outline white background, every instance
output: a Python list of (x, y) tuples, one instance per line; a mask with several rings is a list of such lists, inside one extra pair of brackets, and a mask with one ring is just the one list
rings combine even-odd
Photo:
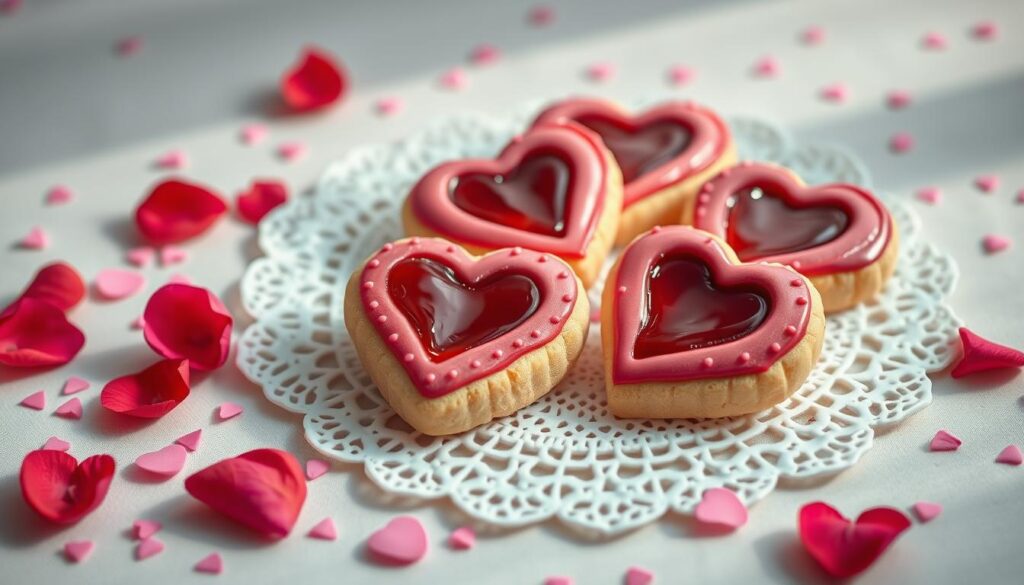
[[(153, 158), (171, 148), (185, 148), (194, 162), (185, 174), (232, 195), (255, 176), (283, 177), (297, 194), (309, 188), (325, 165), (356, 145), (396, 140), (442, 115), (469, 110), (497, 113), (540, 98), (583, 92), (627, 100), (669, 90), (664, 73), (675, 62), (695, 67), (697, 79), (676, 92), (730, 113), (762, 115), (792, 128), (800, 140), (844, 143), (868, 161), (878, 187), (909, 199), (919, 186), (939, 185), (945, 200), (937, 207), (918, 205), (926, 235), (958, 258), (963, 278), (951, 302), (968, 325), (988, 337), (1022, 347), (1024, 206), (1013, 201), (1024, 184), (1024, 5), (1019, 1), (694, 1), (556, 2), (557, 24), (543, 30), (525, 26), (525, 2), (331, 2), (99, 0), (27, 2), (20, 14), (0, 19), (0, 300), (6, 304), (44, 261), (66, 259), (90, 279), (103, 267), (124, 266), (124, 251), (135, 242), (130, 211), (161, 174), (151, 167)], [(206, 582), (190, 568), (210, 551), (222, 551), (227, 568), (220, 582), (277, 582), (287, 579), (339, 583), (541, 583), (546, 575), (568, 575), (585, 584), (618, 584), (630, 564), (650, 568), (662, 583), (815, 583), (825, 578), (795, 541), (796, 512), (807, 501), (825, 499), (849, 515), (876, 504), (906, 508), (918, 500), (938, 501), (946, 511), (929, 525), (915, 524), (859, 583), (1020, 583), (1024, 470), (991, 462), (1004, 445), (1024, 442), (1022, 381), (1012, 375), (990, 375), (965, 383), (936, 376), (934, 405), (879, 438), (857, 467), (819, 485), (781, 489), (751, 509), (750, 524), (729, 537), (702, 537), (688, 519), (674, 516), (612, 541), (584, 540), (552, 523), (499, 534), (482, 527), (476, 550), (456, 553), (444, 547), (445, 536), (465, 520), (446, 502), (393, 501), (373, 486), (356, 466), (339, 466), (311, 484), (309, 497), (292, 537), (269, 545), (216, 517), (186, 495), (180, 483), (188, 473), (227, 456), (261, 446), (285, 447), (303, 460), (315, 455), (300, 437), (300, 419), (273, 406), (230, 365), (197, 382), (188, 401), (150, 425), (130, 425), (99, 408), (98, 390), (106, 380), (142, 367), (154, 359), (138, 333), (129, 329), (149, 293), (177, 271), (223, 296), (237, 318), (237, 332), (247, 324), (237, 300), (237, 280), (256, 254), (253, 229), (231, 219), (187, 247), (192, 259), (180, 267), (147, 269), (147, 291), (123, 302), (88, 301), (72, 314), (90, 340), (83, 354), (66, 367), (39, 374), (0, 369), (0, 583), (165, 583)], [(16, 478), (21, 458), (54, 434), (70, 441), (75, 456), (109, 451), (120, 464), (105, 505), (79, 524), (60, 531), (44, 525), (22, 504)], [(275, 80), (305, 42), (315, 42), (339, 55), (351, 69), (352, 89), (344, 104), (325, 115), (296, 118), (275, 114)], [(432, 550), (421, 563), (406, 569), (383, 569), (363, 560), (363, 544), (370, 533), (400, 511), (417, 515), (430, 531)], [(154, 484), (131, 470), (134, 458), (201, 426), (204, 441), (178, 478)], [(468, 67), (469, 87), (458, 94), (437, 88), (436, 77), (485, 40), (504, 50), (503, 61), (487, 69)], [(166, 552), (137, 564), (126, 532), (134, 518), (160, 519)], [(58, 389), (69, 374), (92, 380), (81, 422), (49, 415), (62, 400)], [(68, 565), (59, 554), (64, 541), (93, 538), (98, 548), (86, 565)], [(929, 454), (925, 445), (938, 428), (948, 428), (965, 441), (957, 454)], [(14, 245), (34, 224), (48, 229), (54, 244), (44, 252), (19, 251)], [(259, 147), (241, 147), (237, 130), (249, 120), (269, 123), (271, 138)], [(286, 165), (273, 155), (276, 143), (304, 139), (312, 151), (301, 163)], [(337, 521), (341, 537), (334, 543), (306, 539), (303, 533), (328, 514)], [(604, 84), (589, 83), (581, 73), (589, 63), (606, 60), (618, 65), (619, 76)], [(70, 185), (79, 197), (67, 207), (45, 207), (43, 193), (56, 182)], [(989, 231), (1016, 238), (1014, 249), (986, 258), (978, 242)], [(755, 79), (749, 69), (764, 54), (776, 55), (784, 70), (776, 80)], [(1002, 26), (999, 40), (983, 44), (969, 38), (969, 26), (988, 17)], [(852, 98), (843, 106), (820, 101), (819, 87), (837, 80), (849, 84)], [(373, 101), (391, 95), (405, 99), (408, 109), (392, 119), (374, 116)], [(899, 129), (914, 133), (918, 148), (898, 157), (887, 152), (888, 138)], [(884, 108), (884, 93), (898, 87), (913, 92), (914, 106), (897, 113)], [(115, 57), (113, 43), (133, 33), (144, 36), (143, 51), (128, 59)], [(810, 23), (825, 26), (829, 38), (815, 49), (800, 45), (797, 32)], [(238, 419), (214, 424), (212, 410), (229, 399), (247, 408)], [(998, 173), (1003, 183), (997, 193), (982, 196), (970, 183), (981, 173)], [(919, 39), (931, 29), (949, 36), (949, 50), (922, 51)], [(24, 396), (41, 389), (47, 392), (48, 410), (40, 413), (16, 406)]]

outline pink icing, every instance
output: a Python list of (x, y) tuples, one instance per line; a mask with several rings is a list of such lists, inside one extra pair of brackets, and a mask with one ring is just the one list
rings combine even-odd
[(745, 162), (723, 171), (708, 182), (698, 196), (694, 214), (694, 227), (714, 234), (725, 239), (729, 217), (729, 199), (738, 192), (753, 187), (760, 187), (783, 199), (786, 204), (800, 210), (825, 206), (841, 209), (847, 217), (847, 225), (837, 237), (819, 245), (788, 253), (758, 257), (758, 261), (774, 262), (791, 266), (803, 274), (813, 276), (860, 269), (878, 260), (892, 236), (892, 220), (884, 206), (866, 190), (850, 184), (829, 184), (817, 186), (800, 186), (784, 168), (770, 164)]
[[(410, 194), (411, 211), (420, 222), (435, 232), (459, 241), (486, 248), (521, 246), (570, 258), (582, 258), (594, 234), (604, 206), (607, 174), (603, 147), (596, 136), (581, 127), (561, 124), (552, 124), (534, 128), (510, 142), (496, 159), (465, 159), (443, 163), (426, 174), (413, 188)], [(451, 187), (461, 176), (480, 173), (506, 176), (527, 156), (538, 152), (556, 155), (567, 163), (571, 173), (565, 233), (556, 236), (532, 232), (487, 220), (467, 212), (456, 205), (451, 198)]]
[(678, 124), (690, 132), (690, 141), (681, 153), (669, 161), (627, 183), (624, 190), (624, 207), (682, 181), (706, 168), (721, 157), (731, 137), (727, 125), (711, 110), (689, 102), (668, 102), (652, 108), (636, 116), (631, 116), (613, 103), (598, 99), (576, 98), (560, 102), (544, 110), (535, 120), (534, 125), (546, 124), (562, 121), (576, 121), (590, 117), (598, 118), (631, 133), (650, 125), (664, 123)]
[[(624, 250), (615, 280), (605, 285), (618, 288), (614, 297), (612, 379), (617, 384), (679, 381), (734, 376), (764, 372), (803, 339), (811, 312), (811, 295), (805, 281), (787, 268), (762, 264), (732, 264), (720, 243), (699, 231), (683, 225), (655, 229), (632, 243)], [(768, 313), (757, 329), (740, 338), (698, 350), (664, 354), (638, 359), (634, 358), (634, 344), (645, 320), (651, 269), (660, 261), (676, 257), (696, 259), (709, 268), (713, 282), (720, 287), (749, 287), (762, 293), (768, 301)]]
[[(419, 392), (427, 398), (436, 398), (509, 367), (520, 357), (552, 341), (562, 330), (575, 305), (578, 292), (576, 282), (569, 267), (551, 255), (518, 248), (498, 250), (476, 259), (460, 247), (438, 238), (412, 238), (385, 245), (368, 260), (361, 275), (360, 290), (363, 310)], [(472, 285), (497, 274), (517, 274), (529, 278), (540, 290), (540, 300), (536, 310), (519, 325), (504, 335), (471, 348), (441, 362), (433, 362), (413, 326), (388, 293), (388, 277), (391, 269), (405, 259), (423, 258), (436, 261), (452, 269), (461, 282)]]

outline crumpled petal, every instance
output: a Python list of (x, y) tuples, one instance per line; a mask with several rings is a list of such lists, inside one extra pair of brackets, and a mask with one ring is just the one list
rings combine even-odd
[(169, 359), (188, 359), (192, 368), (205, 371), (221, 367), (228, 357), (233, 320), (223, 303), (206, 289), (186, 284), (166, 284), (156, 291), (147, 303), (143, 316), (144, 324), (143, 328), (145, 340), (160, 355)]
[(0, 364), (15, 367), (37, 367), (61, 365), (70, 362), (84, 346), (85, 336), (80, 330), (68, 321), (62, 309), (46, 301), (29, 297), (17, 300), (0, 314)]
[(73, 524), (101, 505), (107, 493), (116, 468), (114, 458), (105, 454), (91, 456), (80, 463), (72, 456), (62, 451), (48, 450), (36, 450), (27, 454), (22, 463), (20, 474), (20, 483), (24, 501), (43, 518), (59, 524)]
[(892, 543), (897, 537), (911, 525), (909, 518), (897, 509), (882, 507), (865, 510), (853, 523), (836, 510), (824, 502), (814, 502), (804, 506), (799, 512), (799, 529), (801, 541), (808, 552), (830, 575), (842, 578), (854, 576), (866, 570)]
[(246, 221), (252, 224), (258, 224), (263, 217), (273, 209), (287, 201), (288, 197), (288, 191), (286, 185), (280, 181), (270, 180), (259, 180), (253, 182), (248, 190), (239, 194), (236, 200), (236, 205), (239, 215)]
[(338, 100), (346, 89), (347, 83), (346, 75), (334, 58), (319, 48), (310, 46), (305, 48), (298, 62), (283, 75), (280, 88), (284, 101), (289, 107), (298, 112), (308, 112), (328, 106)]
[(150, 243), (163, 244), (185, 241), (202, 233), (214, 224), (227, 210), (227, 205), (221, 197), (207, 187), (177, 179), (169, 179), (158, 184), (143, 201), (136, 210), (136, 224), (139, 231)]
[(121, 377), (108, 382), (101, 391), (101, 405), (110, 411), (140, 418), (159, 418), (180, 404), (190, 394), (190, 373), (188, 359), (168, 359), (156, 363), (139, 372)]
[(86, 291), (86, 284), (78, 272), (69, 264), (62, 262), (54, 262), (43, 267), (34, 276), (32, 280), (20, 295), (18, 299), (30, 298), (46, 302), (65, 312), (73, 308), (84, 298)]
[(257, 449), (221, 461), (197, 472), (185, 479), (185, 489), (194, 497), (218, 512), (255, 531), (274, 539), (282, 538), (288, 535), (296, 522), (306, 497), (306, 484), (299, 462), (289, 453), (274, 449)]
[(951, 372), (952, 378), (960, 378), (971, 374), (998, 369), (1011, 368), (1019, 368), (1024, 366), (1024, 352), (986, 340), (965, 327), (961, 327), (959, 331), (963, 349), (961, 358)]

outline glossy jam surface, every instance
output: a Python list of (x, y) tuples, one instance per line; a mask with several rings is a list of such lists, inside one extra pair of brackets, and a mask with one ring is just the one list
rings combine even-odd
[(756, 330), (767, 317), (770, 302), (764, 294), (751, 288), (718, 288), (712, 280), (709, 267), (693, 257), (672, 257), (659, 260), (650, 271), (645, 316), (634, 345), (633, 358), (638, 359), (705, 348), (736, 340)]
[(540, 292), (536, 284), (526, 276), (515, 274), (495, 276), (470, 285), (460, 281), (452, 269), (434, 260), (426, 258), (409, 258), (394, 266), (388, 276), (388, 292), (398, 309), (408, 318), (432, 361), (440, 362), (503, 335), (521, 324), (535, 312), (540, 302)]
[(692, 139), (689, 129), (677, 123), (662, 121), (647, 124), (634, 132), (622, 127), (607, 119), (599, 116), (581, 116), (576, 121), (597, 133), (614, 156), (622, 171), (624, 181), (628, 183), (645, 174), (669, 162), (683, 152), (689, 145)]
[(837, 238), (845, 231), (849, 223), (849, 218), (846, 212), (838, 207), (824, 206), (797, 208), (790, 206), (781, 197), (757, 187), (742, 189), (730, 197), (727, 204), (729, 208), (726, 225), (726, 238), (741, 260), (748, 261), (775, 255), (795, 252), (824, 244)]
[(568, 195), (572, 186), (572, 174), (568, 163), (558, 155), (539, 153), (525, 159), (512, 173), (505, 175), (475, 173), (459, 176), (450, 184), (449, 194), (455, 205), (467, 212), (489, 221), (514, 228), (550, 236), (559, 237), (565, 234), (568, 199)]

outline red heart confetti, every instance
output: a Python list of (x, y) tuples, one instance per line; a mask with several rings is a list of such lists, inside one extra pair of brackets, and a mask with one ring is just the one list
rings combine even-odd
[(63, 395), (72, 395), (86, 390), (90, 388), (90, 383), (80, 377), (72, 376), (65, 381), (62, 392)]
[(198, 448), (202, 433), (201, 428), (176, 439), (175, 443), (182, 445), (191, 452), (195, 452)]
[(83, 407), (79, 398), (73, 397), (61, 405), (54, 411), (54, 415), (63, 418), (75, 420), (81, 419), (83, 412)]
[(146, 540), (162, 529), (162, 524), (157, 521), (144, 519), (140, 519), (133, 522), (132, 527), (132, 537), (137, 540)]
[(649, 585), (653, 583), (654, 577), (652, 572), (644, 568), (633, 566), (628, 569), (625, 578), (625, 585)]
[(159, 418), (180, 404), (190, 394), (190, 376), (188, 360), (170, 359), (158, 362), (136, 373), (117, 378), (107, 383), (101, 391), (100, 401), (102, 406), (110, 411), (139, 418)]
[(185, 487), (189, 494), (220, 513), (253, 530), (271, 538), (282, 538), (290, 532), (300, 512), (306, 497), (306, 485), (300, 466), (293, 456), (283, 451), (272, 449), (257, 449), (216, 463), (188, 477), (185, 481)]
[(164, 244), (180, 242), (194, 237), (206, 231), (227, 211), (227, 206), (221, 197), (213, 191), (203, 186), (177, 179), (168, 179), (157, 184), (136, 209), (135, 220), (139, 232), (150, 242), (156, 244)]
[(141, 290), (145, 284), (144, 276), (136, 272), (126, 270), (109, 268), (99, 272), (95, 280), (96, 291), (106, 300), (119, 300), (132, 296)]
[(936, 503), (922, 501), (914, 504), (913, 509), (915, 514), (922, 523), (926, 523), (929, 522), (940, 515), (943, 509), (941, 505)]
[(309, 538), (332, 541), (336, 540), (338, 536), (336, 527), (334, 521), (328, 517), (316, 524), (308, 533)]
[(962, 444), (962, 440), (946, 430), (939, 430), (934, 436), (929, 445), (929, 449), (934, 452), (938, 452), (957, 451)]
[(1007, 445), (997, 456), (995, 460), (998, 463), (1014, 466), (1020, 466), (1024, 461), (1024, 454), (1017, 445)]
[(106, 455), (94, 455), (79, 463), (74, 457), (62, 451), (48, 450), (37, 450), (27, 454), (22, 463), (20, 474), (20, 484), (23, 497), (26, 503), (43, 518), (59, 524), (73, 524), (101, 505), (107, 493), (116, 468), (113, 457)]
[(962, 356), (951, 372), (952, 378), (961, 378), (975, 373), (1008, 368), (1019, 368), (1024, 366), (1024, 352), (985, 339), (965, 327), (960, 327), (959, 332), (962, 345)]
[(321, 109), (334, 103), (342, 97), (347, 85), (347, 76), (335, 58), (319, 47), (309, 46), (303, 50), (297, 63), (284, 74), (280, 83), (280, 91), (285, 102), (294, 112), (308, 112)]
[(43, 450), (52, 450), (64, 452), (67, 452), (71, 447), (70, 443), (52, 435), (44, 444), (41, 448)]
[(155, 537), (150, 537), (141, 541), (135, 548), (135, 559), (138, 561), (142, 561), (159, 554), (164, 551), (165, 547), (164, 543)]
[(85, 344), (85, 335), (67, 320), (63, 310), (47, 302), (24, 296), (5, 309), (0, 315), (0, 363), (12, 367), (36, 367), (61, 365), (70, 362)]
[(68, 561), (74, 563), (81, 563), (86, 561), (91, 555), (95, 548), (95, 543), (89, 540), (68, 541), (64, 547), (64, 554)]
[(199, 561), (194, 566), (194, 571), (202, 573), (217, 575), (221, 574), (223, 571), (223, 560), (220, 554), (215, 552), (210, 554)]
[(229, 353), (233, 320), (223, 303), (214, 295), (206, 289), (185, 284), (167, 284), (156, 291), (148, 301), (143, 316), (145, 341), (160, 355), (169, 359), (187, 359), (193, 369), (204, 371), (216, 369), (225, 363)]
[(457, 550), (468, 550), (474, 548), (476, 543), (476, 533), (471, 527), (465, 526), (455, 529), (449, 536), (448, 543), (451, 548)]
[(854, 576), (866, 570), (892, 543), (897, 537), (911, 525), (910, 520), (898, 510), (882, 507), (866, 510), (853, 522), (841, 515), (837, 510), (822, 502), (814, 502), (801, 508), (799, 515), (799, 530), (801, 542), (810, 554), (830, 575), (841, 578)]
[(410, 516), (400, 516), (393, 519), (384, 527), (373, 533), (368, 541), (367, 546), (372, 558), (384, 564), (405, 565), (415, 563), (424, 557), (428, 549), (428, 538), (423, 526), (418, 519)]
[(329, 463), (323, 460), (317, 459), (309, 459), (306, 463), (305, 468), (306, 476), (309, 481), (316, 479), (325, 474), (330, 468)]
[(748, 512), (746, 508), (733, 491), (725, 488), (712, 488), (705, 491), (694, 511), (694, 517), (698, 522), (726, 527), (732, 529), (736, 529), (746, 524), (748, 520)]
[(46, 403), (45, 393), (42, 391), (38, 391), (23, 399), (19, 404), (27, 408), (40, 411), (45, 409)]
[(152, 474), (167, 478), (174, 476), (183, 468), (187, 455), (187, 451), (183, 446), (176, 444), (172, 444), (154, 452), (146, 453), (138, 457), (135, 461), (135, 465), (139, 468)]
[(283, 182), (274, 180), (257, 180), (252, 183), (247, 191), (239, 193), (236, 199), (236, 207), (240, 216), (247, 222), (256, 225), (268, 213), (275, 208), (285, 203), (288, 199), (288, 188)]

